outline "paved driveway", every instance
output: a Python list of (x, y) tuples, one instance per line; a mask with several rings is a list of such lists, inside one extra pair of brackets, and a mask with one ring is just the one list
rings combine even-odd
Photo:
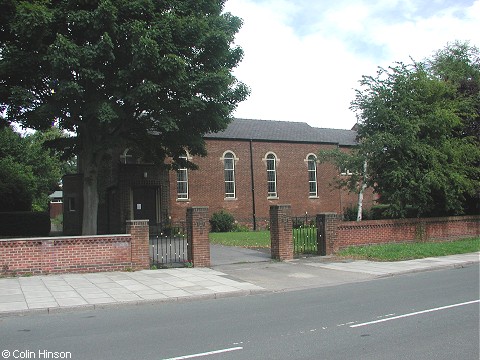
[(211, 260), (211, 266), (234, 264), (243, 263), (262, 262), (271, 261), (270, 253), (270, 249), (266, 249), (258, 250), (246, 248), (229, 246), (218, 245), (210, 244)]

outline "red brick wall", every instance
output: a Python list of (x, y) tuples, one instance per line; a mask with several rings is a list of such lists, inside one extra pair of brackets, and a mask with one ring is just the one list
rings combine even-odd
[(49, 205), (49, 210), (50, 218), (53, 219), (57, 217), (59, 215), (63, 214), (63, 203), (61, 202), (50, 202)]
[[(269, 206), (288, 203), (292, 208), (292, 215), (316, 214), (322, 212), (333, 212), (342, 213), (344, 208), (356, 204), (356, 195), (335, 188), (332, 184), (338, 176), (338, 170), (330, 164), (318, 164), (317, 169), (318, 198), (309, 198), (309, 190), (307, 164), (305, 160), (308, 154), (317, 154), (320, 149), (334, 148), (334, 145), (328, 145), (297, 143), (263, 142), (253, 141), (252, 146), (255, 191), (256, 217), (258, 223), (266, 223), (269, 218)], [(220, 140), (206, 139), (208, 156), (204, 158), (194, 157), (190, 160), (199, 165), (199, 170), (189, 171), (189, 201), (177, 201), (176, 184), (176, 173), (172, 171), (170, 175), (170, 206), (172, 219), (183, 218), (187, 207), (196, 206), (209, 206), (210, 214), (224, 209), (232, 213), (237, 221), (251, 224), (253, 216), (250, 153), (250, 145), (249, 141)], [(232, 151), (238, 159), (235, 164), (236, 199), (224, 199), (224, 173), (222, 157), (227, 150)], [(274, 152), (277, 157), (277, 183), (278, 199), (267, 199), (267, 179), (265, 157), (268, 152)], [(365, 208), (370, 207), (373, 201), (373, 194), (369, 193), (365, 197)]]
[(209, 211), (208, 207), (192, 207), (187, 209), (186, 219), (187, 227), (187, 236), (189, 241), (188, 256), (188, 260), (193, 262), (194, 267), (209, 267), (211, 263), (210, 253), (209, 230), (209, 226), (208, 222), (209, 218)]
[(131, 266), (130, 235), (115, 235), (108, 237), (103, 236), (60, 238), (12, 239), (0, 240), (0, 264), (2, 273), (11, 274), (21, 274), (25, 273), (40, 274), (74, 272), (91, 272), (124, 270)]
[(47, 238), (12, 239), (0, 239), (0, 274), (12, 275), (29, 273), (39, 274), (76, 272), (124, 271), (128, 269), (140, 269), (149, 267), (148, 246), (148, 221), (143, 224), (129, 227), (131, 234), (122, 235), (90, 236)]
[(336, 237), (334, 243), (329, 246), (328, 253), (335, 252), (341, 249), (349, 246), (353, 246), (397, 242), (402, 243), (420, 241), (430, 241), (453, 240), (480, 236), (480, 216), (463, 216), (459, 217), (387, 220), (376, 220), (357, 222), (338, 222)]

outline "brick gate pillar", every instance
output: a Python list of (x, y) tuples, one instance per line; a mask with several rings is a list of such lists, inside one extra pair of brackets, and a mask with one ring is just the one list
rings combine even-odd
[(209, 226), (209, 214), (208, 207), (191, 207), (187, 209), (186, 221), (187, 229), (187, 238), (189, 243), (188, 252), (188, 260), (193, 262), (194, 267), (209, 267), (211, 263), (210, 260)]
[(270, 208), (270, 227), (271, 249), (271, 255), (272, 259), (282, 260), (281, 261), (293, 259), (293, 239), (292, 228), (291, 209), (291, 205), (272, 205)]
[(150, 267), (149, 244), (149, 220), (127, 220), (126, 225), (126, 232), (131, 235), (131, 257), (132, 267), (134, 270), (149, 269)]
[(337, 231), (339, 219), (337, 213), (323, 213), (316, 216), (317, 232), (317, 253), (320, 255), (330, 255), (334, 253), (334, 248), (337, 238)]

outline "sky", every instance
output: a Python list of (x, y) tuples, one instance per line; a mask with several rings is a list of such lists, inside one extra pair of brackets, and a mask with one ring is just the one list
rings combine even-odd
[(249, 87), (251, 92), (249, 98), (238, 106), (233, 116), (239, 118), (306, 122), (311, 126), (325, 128), (350, 129), (356, 124), (355, 113), (349, 109), (362, 75), (375, 75), (378, 67), (388, 67), (398, 61), (406, 62), (423, 60), (456, 40), (467, 41), (472, 45), (480, 47), (480, 0), (268, 0), (226, 0), (225, 10), (243, 19), (243, 25), (236, 37), (235, 44), (243, 49), (244, 57), (239, 66), (235, 68), (234, 75)]

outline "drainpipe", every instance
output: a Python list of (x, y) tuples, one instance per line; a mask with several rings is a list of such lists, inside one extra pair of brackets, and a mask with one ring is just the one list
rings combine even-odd
[(256, 216), (255, 195), (254, 177), (253, 156), (253, 141), (254, 140), (250, 139), (250, 161), (251, 181), (252, 202), (253, 226), (253, 230), (256, 231), (257, 229), (256, 220)]

